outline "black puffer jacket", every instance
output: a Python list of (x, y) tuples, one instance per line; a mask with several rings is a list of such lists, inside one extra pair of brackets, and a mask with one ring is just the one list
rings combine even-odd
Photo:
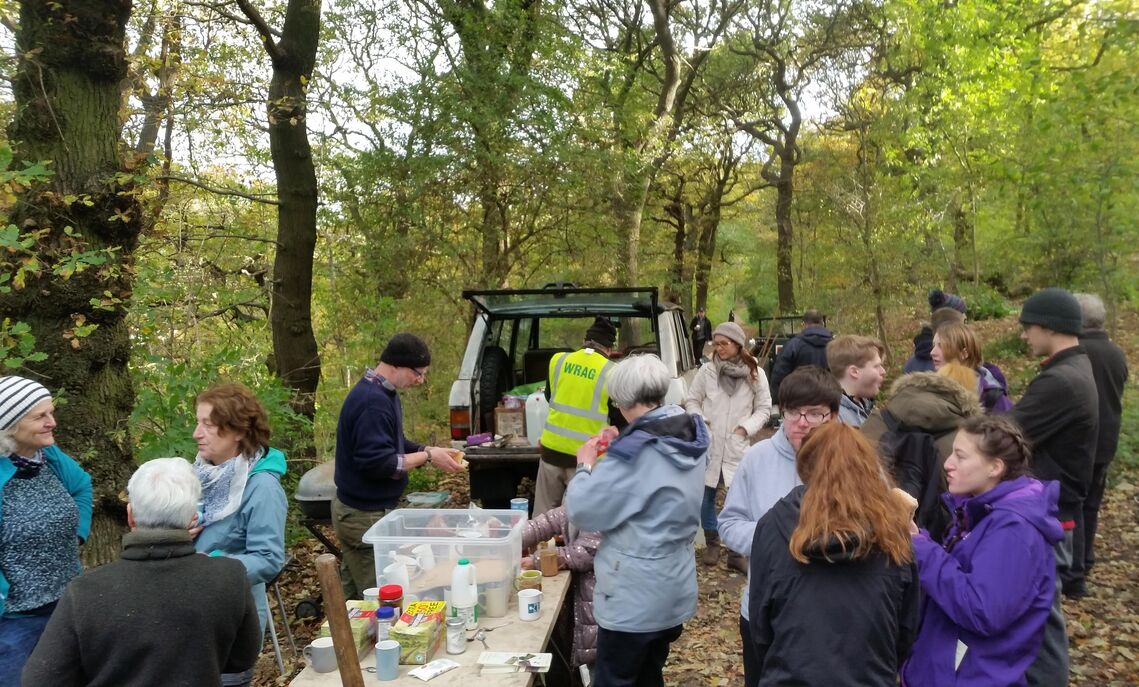
[(826, 346), (833, 338), (832, 332), (821, 325), (814, 325), (804, 329), (783, 346), (772, 367), (771, 386), (773, 400), (777, 403), (779, 386), (783, 378), (799, 367), (811, 365), (827, 369)]
[(1040, 481), (1059, 480), (1061, 485), (1059, 507), (1061, 520), (1073, 520), (1087, 494), (1095, 459), (1099, 416), (1098, 395), (1090, 360), (1080, 345), (1060, 351), (1043, 362), (1040, 373), (1029, 385), (1024, 395), (1008, 415), (1022, 427), (1033, 448), (1032, 472)]
[(758, 686), (823, 685), (830, 687), (895, 687), (900, 666), (908, 656), (916, 635), (919, 617), (919, 584), (915, 563), (896, 567), (881, 551), (855, 560), (835, 543), (810, 555), (811, 563), (803, 565), (791, 557), (788, 541), (799, 520), (802, 495), (807, 487), (798, 486), (774, 506), (757, 524), (751, 555), (749, 619), (753, 648), (760, 668)]

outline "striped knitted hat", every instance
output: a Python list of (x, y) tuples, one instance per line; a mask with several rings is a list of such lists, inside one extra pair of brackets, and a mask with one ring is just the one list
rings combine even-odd
[(0, 431), (5, 431), (13, 427), (41, 401), (51, 399), (51, 394), (46, 387), (39, 383), (19, 376), (0, 377)]

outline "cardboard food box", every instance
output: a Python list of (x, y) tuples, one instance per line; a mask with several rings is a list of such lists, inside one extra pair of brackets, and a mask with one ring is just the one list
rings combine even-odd
[(511, 434), (517, 437), (525, 437), (525, 408), (506, 408), (502, 406), (498, 406), (495, 410), (495, 430), (498, 435), (505, 436)]
[[(377, 639), (376, 634), (375, 617), (378, 604), (373, 600), (347, 600), (346, 605), (350, 626), (357, 650), (360, 655), (373, 650)], [(329, 624), (326, 619), (322, 624), (319, 633), (321, 637), (331, 637)]]
[(390, 631), (390, 638), (400, 643), (400, 663), (407, 665), (423, 665), (430, 662), (442, 643), (444, 634), (443, 630), (445, 603), (441, 601), (421, 601), (408, 604), (403, 613)]

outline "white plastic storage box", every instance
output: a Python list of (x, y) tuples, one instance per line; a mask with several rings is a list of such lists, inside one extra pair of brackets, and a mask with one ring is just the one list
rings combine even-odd
[(506, 600), (510, 598), (514, 580), (519, 573), (525, 512), (512, 510), (455, 509), (397, 509), (387, 514), (364, 533), (363, 542), (373, 545), (378, 585), (403, 584), (405, 602), (411, 601), (409, 594), (419, 600), (444, 600), (454, 567), (460, 559), (467, 559), (476, 566), (480, 605), (484, 615), (505, 615)]

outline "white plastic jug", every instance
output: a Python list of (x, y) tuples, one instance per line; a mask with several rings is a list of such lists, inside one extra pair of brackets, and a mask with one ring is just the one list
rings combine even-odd
[(525, 408), (526, 432), (529, 443), (533, 446), (538, 446), (544, 427), (549, 410), (549, 405), (546, 399), (544, 390), (539, 390), (527, 396)]
[(450, 596), (451, 605), (450, 616), (463, 618), (466, 622), (466, 629), (471, 630), (476, 629), (478, 625), (478, 604), (477, 577), (476, 567), (465, 558), (459, 560), (452, 573)]

